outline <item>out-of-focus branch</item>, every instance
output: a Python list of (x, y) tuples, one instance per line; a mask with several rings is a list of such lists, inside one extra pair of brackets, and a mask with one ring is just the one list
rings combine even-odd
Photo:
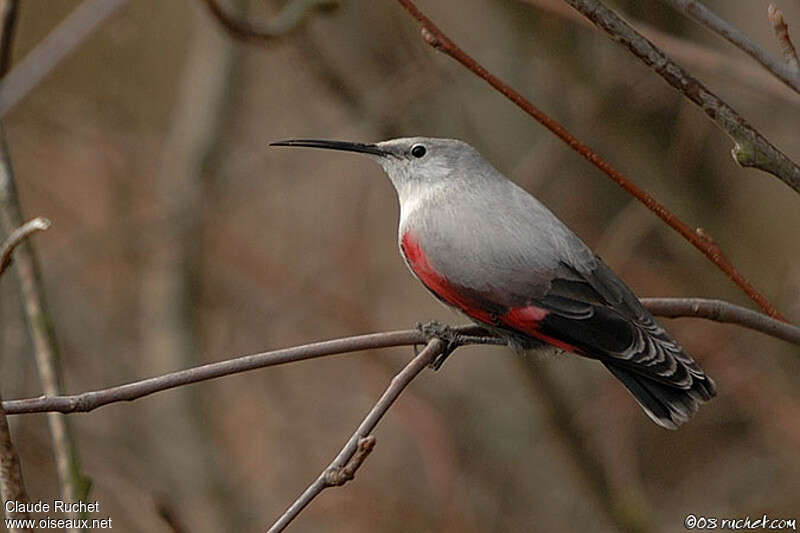
[(0, 78), (4, 77), (10, 66), (13, 47), (13, 42), (16, 25), (18, 9), (18, 0), (0, 0)]
[(91, 34), (95, 28), (128, 0), (86, 0), (76, 8), (31, 51), (19, 63), (0, 83), (0, 117), (2, 117), (21, 100), (67, 56)]
[[(374, 438), (369, 435), (400, 394), (414, 378), (442, 352), (445, 346), (443, 342), (433, 338), (422, 351), (408, 363), (404, 369), (393, 378), (388, 388), (367, 415), (337, 456), (307, 489), (302, 493), (279, 519), (269, 528), (268, 533), (279, 533), (324, 489), (342, 484), (337, 482), (342, 476), (342, 471), (355, 471), (374, 444)], [(358, 456), (362, 457), (357, 464), (352, 460)], [(361, 447), (365, 447), (364, 451), (358, 453)]]
[[(419, 328), (341, 338), (234, 358), (161, 375), (108, 388), (71, 395), (51, 396), (3, 401), (2, 406), (8, 414), (38, 413), (54, 411), (64, 413), (87, 412), (112, 403), (135, 400), (155, 393), (190, 384), (261, 368), (332, 355), (343, 354), (370, 349), (423, 344), (428, 340)], [(655, 315), (674, 318), (681, 317), (705, 318), (725, 323), (731, 323), (800, 345), (800, 327), (779, 321), (737, 305), (722, 301), (696, 298), (647, 298), (640, 301)], [(496, 339), (482, 336), (488, 333), (477, 325), (466, 325), (453, 328), (467, 344), (497, 344)]]
[[(759, 66), (722, 53), (707, 46), (704, 46), (662, 31), (637, 19), (625, 18), (647, 38), (654, 42), (672, 57), (686, 65), (730, 79), (752, 91), (771, 97), (777, 97), (793, 105), (797, 102), (797, 94), (768, 72)], [(561, 0), (517, 0), (543, 11), (556, 15), (566, 20), (588, 28), (595, 28), (592, 23)]]
[[(39, 266), (29, 241), (22, 241), (15, 253), (15, 268), (26, 318), (34, 349), (34, 354), (44, 394), (48, 396), (57, 396), (63, 393), (63, 385), (56, 341), (42, 286)], [(72, 503), (86, 497), (90, 487), (90, 480), (81, 474), (77, 451), (66, 417), (58, 413), (49, 413), (48, 417), (61, 490), (61, 499)], [(0, 123), (0, 228), (9, 235), (22, 224), (22, 214), (16, 191), (16, 183), (3, 129)], [(82, 513), (70, 513), (69, 518), (77, 520)], [(77, 531), (81, 528), (74, 528), (70, 531)]]
[(11, 262), (11, 257), (15, 248), (22, 243), (25, 238), (38, 231), (42, 231), (48, 229), (50, 225), (50, 221), (42, 217), (38, 217), (29, 221), (13, 231), (0, 246), (0, 275), (3, 274)]
[(227, 12), (218, 4), (217, 0), (202, 0), (210, 12), (230, 35), (237, 40), (254, 44), (266, 44), (278, 37), (285, 35), (299, 26), (316, 11), (326, 12), (338, 7), (338, 0), (290, 0), (279, 14), (266, 23), (254, 24), (247, 21), (239, 20)]
[(791, 88), (800, 94), (800, 73), (794, 71), (787, 65), (776, 60), (748, 36), (740, 30), (714, 13), (698, 0), (661, 0), (677, 10), (716, 33), (749, 55)]
[(800, 346), (800, 327), (776, 320), (758, 312), (720, 300), (696, 298), (641, 298), (643, 305), (654, 315), (671, 318), (684, 317), (702, 318), (723, 323), (736, 324)]
[(597, 0), (564, 0), (570, 5), (611, 36), (614, 41), (624, 46), (669, 83), (702, 109), (734, 142), (732, 153), (735, 161), (743, 167), (753, 167), (774, 175), (800, 193), (800, 168), (782, 152), (768, 141), (731, 107), (682, 68), (671, 60), (668, 56), (615, 13)]
[[(6, 415), (0, 406), (0, 493), (4, 506), (4, 514), (6, 519), (28, 520), (30, 517), (24, 505), (28, 502), (27, 492), (25, 488), (19, 459), (12, 441)], [(33, 528), (10, 528), (11, 532), (22, 531), (33, 531)], [(10, 509), (5, 507), (6, 502), (14, 502), (20, 505), (15, 505)]]
[[(30, 515), (25, 505), (28, 501), (19, 457), (14, 446), (6, 414), (1, 405), (2, 399), (0, 394), (0, 496), (4, 505), (4, 516), (8, 519), (24, 521), (30, 519)], [(17, 11), (17, 0), (0, 0), (0, 77), (5, 75), (10, 61)], [(12, 231), (0, 247), (0, 277), (9, 264), (12, 252), (27, 236), (40, 229), (45, 229), (50, 224), (46, 220), (37, 218)], [(9, 527), (10, 532), (25, 531), (33, 531), (33, 527)], [(10, 509), (5, 507), (6, 502), (15, 502), (23, 506), (15, 505)]]
[(792, 42), (789, 34), (788, 27), (784, 19), (783, 12), (773, 4), (768, 5), (768, 17), (774, 31), (776, 39), (784, 57), (784, 61), (789, 70), (796, 75), (800, 74), (800, 62), (795, 48)]
[[(635, 184), (550, 117), (534, 105), (518, 92), (491, 73), (460, 48), (409, 0), (397, 0), (423, 27), (422, 36), (428, 44), (451, 57), (481, 78), (549, 130), (574, 150), (593, 164), (621, 187), (643, 204), (699, 250), (747, 294), (749, 298), (768, 314), (773, 317), (783, 319), (775, 307), (740, 274), (715, 243), (701, 237), (648, 193)], [(800, 187), (800, 170), (796, 184)]]

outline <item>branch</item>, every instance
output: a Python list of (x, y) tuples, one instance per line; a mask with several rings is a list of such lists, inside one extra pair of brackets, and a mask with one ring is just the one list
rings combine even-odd
[(639, 33), (615, 13), (597, 0), (564, 0), (570, 5), (611, 36), (613, 40), (627, 48), (671, 85), (703, 110), (719, 128), (733, 140), (732, 156), (740, 166), (757, 168), (777, 177), (796, 191), (800, 193), (800, 168), (782, 152), (768, 141), (731, 107), (668, 57), (665, 53)]
[(325, 341), (245, 356), (195, 367), (105, 389), (66, 396), (45, 396), (29, 399), (5, 401), (3, 406), (9, 414), (56, 411), (64, 413), (81, 412), (89, 412), (99, 407), (115, 402), (135, 400), (154, 393), (190, 384), (256, 369), (325, 356), (347, 353), (370, 349), (412, 345), (424, 343), (425, 339), (420, 330), (403, 330), (391, 332), (371, 334)]
[(13, 231), (0, 246), (0, 277), (10, 264), (12, 255), (15, 248), (22, 243), (24, 239), (36, 232), (45, 230), (49, 228), (51, 224), (49, 220), (41, 217), (37, 217), (24, 224)]
[(229, 34), (232, 38), (244, 42), (263, 45), (272, 41), (276, 38), (287, 34), (303, 23), (313, 12), (318, 11), (326, 12), (338, 7), (338, 0), (290, 0), (280, 13), (274, 18), (268, 22), (260, 25), (255, 25), (245, 21), (238, 20), (233, 16), (225, 11), (215, 0), (203, 0), (209, 11)]
[[(796, 94), (759, 65), (740, 61), (738, 57), (734, 57), (706, 46), (695, 43), (665, 32), (638, 19), (626, 16), (626, 20), (648, 39), (658, 44), (661, 49), (680, 62), (702, 70), (722, 76), (760, 94), (768, 93), (772, 96), (782, 99), (788, 103), (793, 104), (797, 102)], [(518, 0), (518, 1), (577, 24), (583, 27), (596, 29), (591, 22), (561, 0)]]
[[(379, 400), (373, 407), (336, 457), (330, 464), (270, 528), (267, 533), (277, 533), (281, 531), (325, 488), (333, 486), (338, 486), (336, 473), (347, 468), (355, 457), (361, 445), (367, 444), (369, 448), (359, 454), (365, 457), (374, 443), (374, 438), (369, 435), (400, 394), (412, 380), (444, 350), (444, 343), (437, 339), (430, 340), (425, 349), (410, 361), (402, 371), (393, 378), (389, 386)], [(353, 470), (359, 466), (360, 462), (353, 466)]]
[(789, 35), (788, 27), (784, 19), (783, 12), (773, 4), (769, 4), (768, 9), (768, 18), (773, 28), (776, 39), (784, 57), (784, 61), (789, 70), (796, 75), (800, 74), (800, 60), (798, 60), (798, 55)]
[(0, 118), (4, 116), (67, 56), (91, 34), (95, 28), (128, 0), (86, 0), (76, 8), (31, 51), (22, 60), (0, 83)]
[[(762, 309), (772, 317), (783, 319), (781, 315), (735, 268), (716, 244), (699, 236), (683, 222), (646, 192), (628, 179), (586, 145), (577, 139), (562, 126), (536, 107), (519, 93), (492, 74), (459, 47), (447, 36), (409, 0), (397, 0), (423, 27), (422, 36), (429, 45), (450, 56), (476, 75), (483, 79), (499, 92), (544, 126), (574, 150), (593, 164), (626, 191), (632, 195), (699, 250), (738, 286)], [(800, 173), (797, 184), (800, 188)]]
[[(15, 253), (15, 268), (26, 321), (31, 337), (33, 352), (43, 392), (50, 397), (63, 394), (63, 384), (56, 340), (42, 285), (39, 265), (30, 243), (25, 240)], [(82, 474), (76, 446), (66, 417), (57, 413), (49, 413), (47, 419), (49, 424), (61, 492), (61, 499), (68, 502), (75, 502), (85, 498), (91, 486), (90, 480)], [(9, 235), (22, 224), (22, 213), (16, 191), (16, 182), (2, 124), (0, 122), (0, 228)], [(69, 512), (68, 517), (76, 521), (81, 516), (81, 512)], [(84, 528), (73, 528), (69, 531), (76, 531)]]
[[(112, 387), (70, 395), (50, 396), (2, 401), (2, 406), (8, 414), (55, 412), (65, 413), (88, 412), (109, 404), (125, 401), (132, 401), (155, 393), (186, 385), (257, 369), (321, 357), (371, 349), (424, 344), (427, 336), (418, 329), (410, 329), (341, 338), (239, 357), (173, 372)], [(779, 321), (737, 305), (717, 300), (673, 298), (650, 298), (640, 300), (655, 315), (673, 318), (682, 317), (704, 318), (726, 323), (731, 323), (800, 345), (800, 327)], [(466, 325), (453, 328), (465, 340), (464, 344), (497, 344), (494, 337), (480, 337), (488, 333), (478, 325)]]
[(13, 42), (16, 25), (18, 10), (18, 0), (0, 0), (0, 78), (5, 76), (10, 66), (13, 46)]
[(642, 298), (641, 302), (654, 315), (668, 318), (687, 317), (702, 318), (718, 322), (739, 325), (800, 346), (800, 327), (777, 320), (752, 310), (723, 301), (719, 300), (696, 298)]
[(800, 93), (800, 73), (791, 69), (788, 65), (775, 60), (770, 54), (749, 38), (746, 34), (717, 15), (706, 7), (699, 0), (661, 0), (664, 2), (670, 4), (673, 8), (718, 34), (750, 56), (796, 92)]

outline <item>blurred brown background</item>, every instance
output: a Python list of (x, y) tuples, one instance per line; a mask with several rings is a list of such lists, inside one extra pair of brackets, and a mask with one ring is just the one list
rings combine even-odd
[[(59, 341), (68, 393), (99, 388), (210, 361), (328, 338), (407, 327), (426, 320), (464, 321), (438, 304), (407, 272), (396, 248), (397, 199), (376, 164), (349, 154), (267, 148), (267, 142), (296, 136), (368, 141), (415, 134), (465, 139), (549, 206), (609, 263), (641, 296), (703, 296), (749, 305), (744, 296), (702, 256), (578, 156), (474, 76), (421, 42), (419, 28), (394, 1), (347, 1), (265, 47), (232, 42), (198, 1), (131, 0), (4, 119), (26, 217), (47, 216), (55, 226), (34, 238)], [(800, 518), (800, 361), (797, 347), (736, 327), (682, 318), (665, 322), (718, 383), (720, 395), (677, 433), (655, 427), (601, 365), (575, 357), (519, 359), (503, 348), (460, 349), (437, 374), (426, 370), (407, 390), (376, 431), (377, 446), (352, 484), (325, 492), (291, 525), (291, 531), (682, 531), (685, 516)], [(171, 531), (156, 509), (166, 509), (190, 531), (263, 531), (326, 466), (412, 351), (395, 348), (255, 371), (70, 416), (84, 469), (95, 484), (92, 494), (117, 531)], [(419, 4), (453, 39), (690, 223), (708, 230), (742, 272), (794, 321), (800, 320), (800, 254), (797, 243), (800, 197), (770, 175), (737, 167), (729, 155), (731, 143), (702, 113), (600, 32), (544, 8), (560, 2), (446, 0)], [(797, 162), (798, 98), (739, 51), (655, 0), (616, 2), (619, 13), (694, 45), (679, 61)], [(3, 398), (37, 396), (41, 389), (13, 275), (0, 282), (0, 348)], [(45, 416), (25, 415), (10, 419), (30, 497), (52, 501), (58, 489)], [(73, 0), (22, 1), (14, 58), (19, 60), (79, 3)], [(780, 57), (766, 17), (767, 1), (717, 2), (707, 4)], [(268, 20), (284, 2), (229, 0), (221, 4), (253, 21)], [(800, 5), (782, 1), (788, 24), (800, 41)]]

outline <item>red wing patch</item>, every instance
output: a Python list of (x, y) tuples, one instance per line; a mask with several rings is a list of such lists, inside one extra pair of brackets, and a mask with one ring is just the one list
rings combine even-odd
[(513, 308), (499, 318), (500, 322), (520, 332), (537, 339), (569, 352), (574, 352), (579, 351), (575, 346), (546, 334), (540, 330), (543, 320), (550, 312), (545, 309), (530, 305), (531, 306)]
[(439, 298), (450, 305), (458, 308), (470, 317), (492, 325), (494, 321), (490, 313), (480, 308), (466, 296), (460, 293), (457, 286), (452, 284), (444, 277), (434, 270), (418, 243), (410, 233), (406, 232), (402, 237), (401, 248), (412, 270), (424, 285)]
[(491, 313), (481, 308), (467, 296), (460, 292), (458, 286), (451, 283), (444, 277), (435, 271), (419, 244), (409, 232), (403, 235), (401, 242), (401, 249), (413, 271), (426, 287), (444, 302), (459, 309), (473, 319), (492, 325), (501, 324), (519, 332), (567, 351), (574, 352), (579, 351), (576, 347), (540, 331), (541, 322), (549, 314), (548, 310), (534, 306), (513, 308), (498, 318)]

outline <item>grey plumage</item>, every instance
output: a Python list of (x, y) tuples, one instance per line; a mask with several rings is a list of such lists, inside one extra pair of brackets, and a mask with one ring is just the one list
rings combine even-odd
[(539, 201), (502, 175), (470, 145), (457, 140), (416, 137), (391, 140), (374, 144), (359, 144), (322, 141), (287, 141), (275, 144), (341, 149), (367, 153), (382, 166), (397, 191), (400, 205), (398, 241), (409, 268), (436, 297), (466, 313), (469, 317), (506, 337), (512, 345), (535, 346), (547, 342), (600, 361), (624, 384), (647, 413), (659, 425), (673, 429), (688, 419), (701, 403), (716, 395), (714, 383), (685, 351), (646, 311), (631, 290), (570, 230)]

